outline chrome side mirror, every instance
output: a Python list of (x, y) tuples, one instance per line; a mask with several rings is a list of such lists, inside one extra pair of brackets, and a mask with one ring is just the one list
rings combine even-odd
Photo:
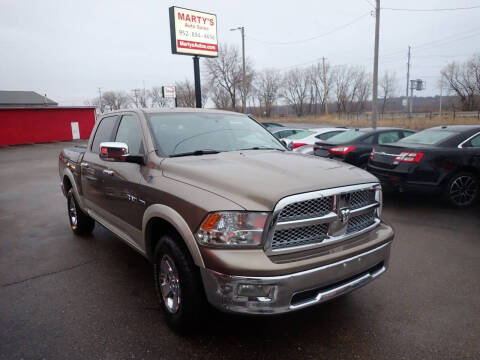
[(99, 153), (100, 158), (106, 161), (120, 162), (124, 162), (127, 154), (128, 156), (128, 144), (121, 142), (101, 142), (100, 145), (100, 155)]

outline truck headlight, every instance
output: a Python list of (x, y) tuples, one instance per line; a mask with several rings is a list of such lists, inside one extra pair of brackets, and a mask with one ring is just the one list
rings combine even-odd
[(262, 244), (263, 232), (268, 213), (256, 212), (242, 212), (227, 211), (211, 213), (205, 218), (196, 234), (197, 241), (202, 245), (224, 247), (260, 246)]

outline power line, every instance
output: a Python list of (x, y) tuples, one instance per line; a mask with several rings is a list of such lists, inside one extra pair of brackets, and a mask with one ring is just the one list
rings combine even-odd
[(369, 11), (356, 18), (349, 22), (331, 30), (325, 33), (308, 38), (300, 40), (293, 41), (279, 42), (266, 41), (258, 39), (255, 38), (250, 36), (245, 36), (250, 39), (264, 44), (277, 45), (282, 45), (297, 44), (307, 42), (313, 40), (330, 35), (331, 34), (341, 30), (359, 21), (365, 17), (371, 14), (371, 12)]
[(385, 10), (397, 11), (414, 12), (431, 12), (450, 11), (467, 10), (476, 9), (480, 8), (480, 6), (469, 6), (471, 7), (466, 7), (446, 8), (439, 8), (425, 9), (405, 8), (397, 8), (383, 7), (380, 9)]

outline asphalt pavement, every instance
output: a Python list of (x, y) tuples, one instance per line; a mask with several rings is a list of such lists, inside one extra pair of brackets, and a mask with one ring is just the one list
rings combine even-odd
[(177, 335), (166, 326), (156, 300), (150, 263), (98, 223), (91, 237), (84, 238), (73, 236), (68, 223), (65, 198), (60, 192), (57, 159), (60, 150), (69, 142), (6, 147), (0, 149), (0, 359), (323, 359), (480, 359), (480, 205), (464, 210), (454, 210), (444, 205), (438, 198), (415, 194), (384, 194), (384, 217), (396, 230), (389, 270), (374, 282), (346, 296), (322, 305), (296, 313), (274, 317), (240, 317), (213, 312), (202, 329), (188, 336)]

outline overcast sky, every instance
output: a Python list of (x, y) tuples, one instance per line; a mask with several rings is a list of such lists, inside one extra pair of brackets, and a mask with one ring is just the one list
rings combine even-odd
[[(231, 27), (246, 26), (246, 53), (257, 69), (272, 67), (283, 70), (302, 64), (309, 65), (324, 55), (332, 65), (342, 64), (361, 65), (371, 72), (373, 67), (374, 19), (370, 14), (374, 0), (348, 0), (242, 1), (210, 0), (198, 1), (178, 0), (173, 3), (161, 0), (140, 0), (134, 1), (112, 0), (38, 0), (0, 0), (0, 90), (32, 90), (48, 96), (64, 105), (83, 105), (84, 101), (98, 95), (98, 86), (105, 90), (127, 90), (145, 87), (168, 85), (185, 78), (193, 79), (193, 68), (191, 56), (171, 55), (168, 8), (173, 5), (217, 14), (219, 43), (240, 44), (240, 33), (228, 31)], [(399, 96), (405, 93), (407, 47), (412, 44), (412, 78), (424, 78), (427, 82), (426, 96), (439, 93), (437, 83), (440, 69), (449, 61), (462, 61), (480, 50), (480, 8), (461, 11), (409, 12), (382, 10), (380, 30), (380, 60), (379, 71), (394, 70), (397, 74)], [(381, 0), (381, 7), (422, 9), (479, 6), (480, 0)], [(328, 35), (309, 41), (303, 40), (331, 32), (348, 23), (352, 24)]]

